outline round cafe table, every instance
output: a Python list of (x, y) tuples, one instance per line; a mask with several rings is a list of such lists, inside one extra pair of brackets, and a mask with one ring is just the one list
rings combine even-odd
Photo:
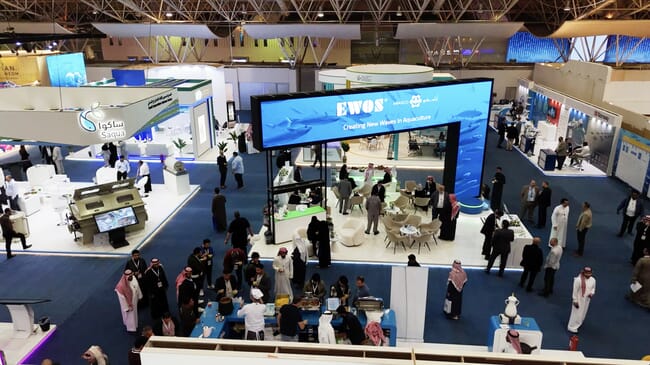
[(420, 233), (417, 227), (410, 225), (407, 225), (400, 227), (400, 233), (405, 236), (409, 237), (410, 244), (411, 248), (414, 242), (413, 237), (419, 235)]

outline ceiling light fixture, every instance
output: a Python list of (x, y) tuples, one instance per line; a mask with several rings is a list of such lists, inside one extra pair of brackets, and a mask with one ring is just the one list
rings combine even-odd
[(401, 6), (398, 6), (396, 14), (396, 16), (401, 17), (403, 15), (401, 11)]
[(571, 5), (570, 1), (567, 1), (565, 6), (563, 10), (567, 12), (570, 11), (571, 11)]
[(317, 17), (321, 18), (324, 17), (324, 13), (322, 9), (322, 7), (321, 7), (318, 12), (317, 15)]
[(165, 13), (165, 15), (168, 19), (169, 18), (173, 17), (173, 13), (168, 11), (168, 12)]

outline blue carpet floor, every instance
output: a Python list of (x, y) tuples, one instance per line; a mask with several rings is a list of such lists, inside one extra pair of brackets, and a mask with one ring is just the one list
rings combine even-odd
[[(425, 342), (486, 345), (488, 317), (503, 311), (503, 300), (514, 290), (522, 301), (518, 309), (523, 316), (535, 317), (544, 334), (543, 347), (550, 349), (566, 349), (569, 336), (565, 329), (570, 311), (572, 279), (584, 265), (592, 265), (597, 282), (597, 291), (580, 334), (580, 349), (588, 356), (638, 359), (650, 352), (645, 341), (650, 313), (631, 304), (624, 299), (632, 268), (628, 262), (632, 243), (632, 237), (616, 238), (620, 217), (615, 215), (615, 207), (627, 193), (627, 186), (614, 178), (547, 178), (553, 190), (553, 206), (564, 196), (572, 202), (569, 226), (574, 228), (581, 202), (587, 200), (593, 205), (594, 225), (587, 235), (587, 244), (584, 257), (576, 258), (570, 255), (576, 244), (575, 233), (570, 228), (567, 247), (557, 276), (554, 295), (547, 299), (532, 293), (523, 293), (517, 285), (519, 272), (507, 272), (504, 278), (486, 275), (479, 270), (468, 270), (469, 280), (465, 290), (462, 318), (458, 321), (448, 321), (441, 313), (448, 269), (431, 268), (429, 274), (428, 309), (425, 315)], [(126, 363), (126, 356), (134, 338), (126, 333), (122, 324), (117, 299), (113, 290), (125, 263), (122, 259), (102, 259), (31, 256), (21, 255), (9, 261), (0, 261), (0, 297), (51, 298), (52, 302), (35, 306), (36, 316), (48, 315), (59, 327), (56, 334), (29, 359), (35, 365), (48, 356), (64, 364), (80, 363), (80, 354), (91, 344), (101, 345), (116, 365)], [(220, 259), (226, 248), (223, 243), (224, 235), (211, 232), (210, 205), (213, 187), (218, 183), (218, 173), (215, 165), (198, 165), (188, 165), (192, 184), (199, 184), (202, 189), (172, 219), (142, 251), (145, 258), (158, 257), (166, 267), (168, 279), (172, 281), (185, 264), (187, 257), (203, 238), (210, 238), (217, 252), (216, 271), (220, 271)], [(489, 181), (496, 166), (502, 166), (507, 179), (504, 200), (514, 213), (519, 210), (519, 190), (532, 179), (542, 181), (545, 177), (518, 153), (494, 148), (496, 144), (495, 134), (490, 131), (484, 181)], [(226, 189), (228, 215), (238, 210), (249, 219), (256, 232), (262, 224), (261, 212), (265, 199), (265, 156), (259, 154), (244, 156), (246, 169), (244, 190)], [(334, 282), (339, 275), (355, 276), (364, 275), (373, 295), (389, 299), (390, 266), (380, 265), (359, 265), (335, 263), (330, 269), (318, 271), (328, 284)], [(89, 181), (100, 162), (66, 162), (67, 173), (76, 181)], [(427, 172), (399, 169), (399, 180), (423, 181)], [(153, 183), (162, 183), (161, 167), (151, 162)], [(547, 241), (550, 228), (539, 230), (531, 227), (531, 232)], [(140, 312), (140, 326), (150, 323), (148, 309)], [(317, 177), (316, 169), (304, 168), (304, 174), (307, 179)], [(8, 311), (0, 308), (0, 321), (9, 321)], [(169, 295), (170, 304), (175, 302), (175, 292), (170, 288)], [(317, 269), (310, 264), (308, 276)], [(542, 279), (537, 278), (537, 287), (541, 287)], [(228, 185), (235, 186), (231, 176)]]

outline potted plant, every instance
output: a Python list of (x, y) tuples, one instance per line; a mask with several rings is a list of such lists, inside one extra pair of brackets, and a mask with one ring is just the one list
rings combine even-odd
[(342, 142), (341, 143), (341, 149), (343, 150), (343, 154), (342, 159), (343, 163), (346, 163), (347, 161), (347, 157), (346, 153), (350, 150), (350, 146), (348, 142), (344, 141)]
[(233, 143), (237, 144), (238, 142), (238, 138), (239, 138), (238, 134), (234, 131), (233, 131), (229, 133), (229, 139), (234, 142)]
[(179, 152), (179, 156), (183, 155), (182, 154), (182, 151), (187, 145), (186, 141), (181, 138), (177, 138), (179, 139), (173, 140), (173, 143), (178, 150)]
[(224, 153), (227, 152), (227, 142), (223, 141), (217, 144), (217, 147), (220, 153)]

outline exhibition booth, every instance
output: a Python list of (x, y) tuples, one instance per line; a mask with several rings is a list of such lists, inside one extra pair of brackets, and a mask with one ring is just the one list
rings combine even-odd
[[(178, 96), (178, 109), (165, 114), (159, 115), (155, 121), (151, 121), (147, 127), (131, 137), (120, 141), (120, 154), (128, 155), (130, 160), (136, 160), (142, 157), (152, 157), (157, 160), (161, 156), (169, 156), (173, 155), (180, 159), (196, 159), (206, 153), (216, 144), (212, 114), (213, 108), (212, 88), (210, 80), (176, 79), (144, 79), (144, 70), (114, 70), (114, 75), (118, 78), (90, 83), (86, 87), (120, 87), (124, 88), (132, 84), (142, 84), (136, 87), (161, 87), (174, 88)], [(75, 153), (73, 157), (80, 158), (87, 158), (89, 150), (92, 156), (101, 158), (101, 143)]]
[[(176, 211), (180, 209), (200, 188), (195, 185), (189, 185), (189, 179), (186, 172), (170, 171), (173, 167), (164, 170), (169, 176), (165, 176), (165, 184), (152, 184), (152, 192), (145, 194), (140, 192), (144, 182), (131, 179), (116, 182), (117, 170), (109, 167), (101, 167), (97, 172), (95, 179), (99, 178), (100, 185), (89, 182), (70, 182), (66, 175), (55, 175), (53, 165), (34, 165), (27, 170), (27, 181), (15, 182), (19, 194), (18, 203), (20, 211), (15, 213), (14, 225), (18, 231), (25, 234), (27, 242), (33, 246), (27, 250), (14, 246), (12, 253), (84, 256), (129, 256), (132, 249), (143, 247), (148, 241)], [(0, 171), (0, 177), (5, 178)]]

